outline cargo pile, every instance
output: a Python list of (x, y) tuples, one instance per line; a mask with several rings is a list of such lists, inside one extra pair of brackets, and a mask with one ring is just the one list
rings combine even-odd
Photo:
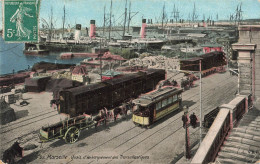
[(179, 70), (180, 68), (179, 59), (175, 57), (173, 57), (169, 58), (161, 55), (159, 56), (150, 56), (142, 58), (143, 59), (137, 58), (131, 59), (126, 62), (125, 62), (121, 65), (126, 66), (141, 66), (151, 68), (160, 69), (175, 70)]

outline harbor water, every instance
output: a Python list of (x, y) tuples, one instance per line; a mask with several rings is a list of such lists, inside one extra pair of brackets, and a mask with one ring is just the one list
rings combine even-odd
[(23, 54), (24, 47), (24, 43), (5, 43), (2, 37), (0, 37), (0, 75), (8, 74), (15, 72), (19, 72), (17, 71), (28, 69), (29, 66), (31, 68), (34, 64), (42, 61), (54, 63), (69, 64), (76, 64), (83, 60), (82, 58), (78, 58), (63, 60), (59, 59), (59, 57), (62, 52), (56, 53), (57, 52), (54, 53), (50, 52), (49, 54), (40, 56), (31, 55), (27, 55)]

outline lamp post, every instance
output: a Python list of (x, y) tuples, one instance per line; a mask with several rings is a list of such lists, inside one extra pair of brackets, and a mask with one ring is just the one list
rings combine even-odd
[(201, 59), (200, 61), (200, 67), (199, 65), (200, 69), (200, 145), (202, 141), (202, 71), (201, 73), (202, 69)]
[(188, 125), (189, 127), (188, 111), (188, 107), (186, 105), (184, 108), (184, 114), (182, 118), (184, 127), (185, 129), (185, 146), (184, 151), (186, 159), (190, 159), (191, 158), (190, 149), (190, 143), (189, 134), (189, 130)]
[(185, 42), (186, 48), (185, 60), (186, 58), (187, 60), (187, 42)]
[(100, 79), (102, 83), (102, 63), (101, 57), (104, 55), (100, 53), (99, 52), (98, 56), (100, 60), (100, 77), (101, 79)]

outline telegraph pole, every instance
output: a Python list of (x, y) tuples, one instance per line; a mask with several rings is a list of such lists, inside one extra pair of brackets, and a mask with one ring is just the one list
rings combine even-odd
[(200, 59), (200, 145), (202, 141), (202, 64)]

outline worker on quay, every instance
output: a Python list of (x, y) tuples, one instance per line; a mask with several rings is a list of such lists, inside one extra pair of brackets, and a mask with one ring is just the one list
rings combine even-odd
[(197, 117), (194, 112), (192, 113), (194, 114), (190, 115), (190, 123), (193, 128), (196, 128), (198, 118), (197, 120)]

